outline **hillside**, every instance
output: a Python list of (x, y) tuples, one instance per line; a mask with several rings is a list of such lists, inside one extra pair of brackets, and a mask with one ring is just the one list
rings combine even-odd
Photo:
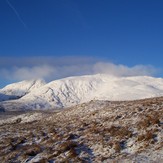
[(58, 112), (31, 112), (1, 120), (0, 123), (0, 162), (4, 163), (9, 162), (52, 162), (104, 162), (133, 163), (131, 162), (140, 163), (147, 163), (152, 162), (163, 163), (163, 99), (161, 96), (160, 98), (155, 98), (143, 100), (121, 102), (97, 101), (92, 101), (88, 103), (84, 103)]

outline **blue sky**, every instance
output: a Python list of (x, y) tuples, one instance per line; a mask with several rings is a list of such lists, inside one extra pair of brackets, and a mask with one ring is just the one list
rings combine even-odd
[[(10, 82), (26, 79), (16, 77), (9, 75), (19, 70), (25, 69), (31, 71), (42, 64), (45, 66), (64, 66), (60, 68), (64, 71), (63, 67), (70, 68), (66, 65), (73, 66), (83, 65), (85, 69), (91, 62), (91, 66), (97, 63), (112, 63), (116, 66), (122, 65), (128, 68), (132, 68), (137, 65), (146, 66), (145, 69), (150, 68), (147, 66), (152, 66), (156, 69), (160, 69), (156, 76), (163, 76), (162, 70), (163, 38), (163, 0), (0, 0), (0, 71), (1, 87)], [(74, 74), (65, 72), (64, 75), (52, 74), (54, 78), (65, 77)], [(88, 71), (82, 70), (83, 73), (77, 73), (73, 75), (84, 74)], [(41, 55), (42, 61), (36, 61)], [(52, 58), (53, 62), (49, 64), (49, 63)], [(41, 75), (37, 77), (42, 77)]]

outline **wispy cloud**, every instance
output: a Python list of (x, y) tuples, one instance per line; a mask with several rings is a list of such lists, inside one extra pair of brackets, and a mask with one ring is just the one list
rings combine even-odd
[(10, 79), (17, 80), (26, 80), (31, 79), (44, 78), (44, 79), (48, 78), (52, 75), (53, 75), (55, 70), (53, 69), (55, 68), (47, 65), (42, 65), (42, 66), (26, 67), (13, 67), (13, 68), (9, 70), (10, 69), (3, 69), (1, 70), (1, 74), (7, 79), (12, 80)]
[(28, 29), (27, 25), (25, 23), (16, 9), (10, 2), (11, 1), (7, 0), (6, 1), (8, 5), (13, 11), (17, 17), (18, 19), (24, 27), (24, 28)]
[(95, 64), (93, 68), (95, 73), (101, 73), (117, 76), (142, 76), (146, 75), (148, 76), (153, 75), (157, 72), (156, 68), (152, 67), (154, 66), (148, 65), (136, 65), (132, 67), (130, 67), (120, 64), (117, 65), (113, 63), (99, 62)]
[(83, 75), (95, 74), (100, 73), (107, 74), (115, 76), (140, 76), (145, 75), (152, 76), (156, 74), (157, 73), (157, 69), (152, 66), (148, 65), (136, 65), (132, 67), (129, 67), (125, 65), (120, 64), (116, 64), (109, 62), (99, 62), (95, 59), (87, 57), (63, 57), (59, 58), (49, 57), (31, 57), (27, 58), (14, 58), (16, 59), (8, 58), (0, 58), (0, 78), (2, 78), (10, 80), (22, 80), (38, 78), (43, 78), (48, 81), (61, 78), (70, 76)]

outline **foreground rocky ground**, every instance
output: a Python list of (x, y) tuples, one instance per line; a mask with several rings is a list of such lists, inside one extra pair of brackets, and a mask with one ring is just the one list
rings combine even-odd
[(0, 119), (0, 163), (17, 163), (21, 162), (28, 163), (34, 163), (73, 162), (122, 162), (126, 163), (135, 162), (135, 163), (142, 162), (163, 162), (163, 97), (157, 98), (125, 102), (93, 101), (60, 111), (51, 113), (35, 112), (28, 112), (12, 117), (8, 116), (8, 119)]

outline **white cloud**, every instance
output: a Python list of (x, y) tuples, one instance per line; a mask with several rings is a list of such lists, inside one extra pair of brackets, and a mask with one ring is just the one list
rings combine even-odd
[(10, 69), (3, 69), (1, 72), (1, 73), (4, 77), (4, 78), (8, 79), (12, 80), (10, 79), (17, 80), (26, 80), (30, 79), (45, 78), (45, 79), (52, 75), (55, 71), (54, 67), (46, 65), (41, 66), (27, 67), (15, 67), (9, 70)]
[(100, 62), (94, 65), (93, 69), (95, 73), (103, 73), (116, 76), (143, 76), (145, 75), (150, 76), (154, 75), (157, 71), (153, 66), (137, 65), (132, 67), (130, 67), (123, 65), (120, 64), (118, 65), (112, 63), (108, 63)]
[(69, 60), (67, 64), (64, 60), (65, 64), (60, 64), (59, 62), (54, 64), (48, 64), (48, 62), (45, 64), (41, 64), (37, 63), (37, 66), (30, 65), (28, 66), (20, 66), (16, 67), (14, 66), (10, 68), (4, 67), (4, 68), (0, 70), (1, 78), (7, 79), (11, 81), (12, 80), (18, 80), (16, 81), (30, 79), (42, 78), (49, 81), (52, 80), (69, 76), (80, 75), (94, 74), (101, 73), (107, 74), (115, 76), (142, 76), (146, 75), (151, 76), (158, 72), (157, 71), (153, 66), (138, 65), (131, 67), (130, 67), (123, 65), (118, 65), (113, 63), (107, 62), (95, 62), (85, 63), (85, 59), (84, 58), (83, 62), (76, 62), (76, 63), (71, 60), (71, 64), (70, 65)]

